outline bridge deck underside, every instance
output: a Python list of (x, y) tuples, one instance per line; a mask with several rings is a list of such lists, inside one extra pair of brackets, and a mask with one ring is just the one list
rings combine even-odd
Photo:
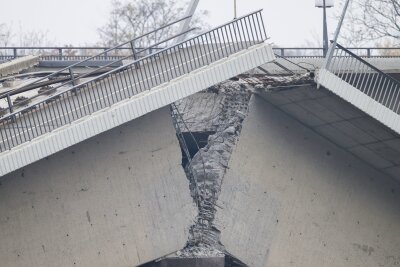
[(319, 134), (328, 139), (343, 149), (355, 155), (376, 168), (393, 177), (400, 180), (400, 135), (390, 129), (365, 113), (324, 88), (317, 90), (315, 85), (302, 87), (295, 87), (285, 90), (273, 92), (261, 92), (260, 95), (269, 102), (307, 126)]

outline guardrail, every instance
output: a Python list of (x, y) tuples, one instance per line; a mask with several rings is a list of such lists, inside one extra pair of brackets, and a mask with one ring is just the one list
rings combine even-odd
[[(308, 47), (302, 48), (297, 47), (291, 48), (283, 48), (275, 47), (273, 49), (276, 54), (283, 57), (301, 57), (320, 58), (324, 57), (323, 54), (323, 48)], [(366, 47), (362, 48), (346, 48), (350, 51), (356, 55), (362, 57), (370, 58), (377, 57), (400, 57), (400, 47), (379, 48)]]
[(50, 91), (50, 96), (32, 103), (26, 103), (26, 106), (15, 105), (15, 111), (5, 115), (0, 120), (0, 133), (2, 140), (0, 144), (0, 151), (5, 151), (55, 129), (110, 106), (119, 101), (126, 99), (183, 75), (259, 43), (267, 39), (262, 17), (261, 10), (239, 18), (199, 35), (136, 60), (127, 65), (116, 68), (95, 78), (69, 88), (62, 88), (57, 92), (55, 87)]
[[(132, 49), (129, 47), (121, 47), (112, 52), (106, 52), (111, 48), (105, 47), (0, 47), (0, 61), (11, 60), (15, 58), (30, 55), (40, 55), (40, 59), (43, 61), (78, 61), (87, 59), (104, 51), (104, 54), (91, 59), (91, 60), (108, 61), (115, 61), (124, 57)], [(321, 58), (323, 57), (323, 48), (309, 47), (282, 47), (284, 48), (275, 47), (273, 49), (276, 54), (283, 57), (298, 57)], [(369, 47), (365, 47), (361, 48), (347, 48), (348, 50), (361, 57), (371, 58), (378, 57), (400, 57), (400, 47), (377, 48)], [(156, 51), (163, 49), (162, 47), (154, 47), (148, 52), (151, 54)], [(136, 47), (135, 49), (140, 50), (145, 49), (141, 47)]]
[(336, 44), (336, 48), (332, 57), (327, 59), (326, 69), (357, 89), (391, 110), (398, 114), (400, 113), (400, 82), (389, 75), (383, 72), (349, 50), (338, 44)]
[[(28, 55), (40, 55), (40, 60), (45, 61), (79, 61), (91, 58), (91, 60), (106, 61), (112, 61), (117, 60), (127, 55), (132, 49), (128, 43), (126, 47), (121, 47), (114, 49), (114, 51), (110, 52), (111, 47), (0, 47), (0, 61), (6, 61), (21, 57)], [(154, 51), (160, 50), (164, 47), (155, 47), (150, 50), (150, 54)], [(141, 50), (145, 49), (145, 47), (135, 47), (136, 50)], [(101, 53), (101, 52), (105, 52), (103, 54), (93, 58), (92, 57)]]
[[(77, 85), (79, 79), (84, 78), (99, 71), (103, 70), (125, 59), (136, 60), (146, 55), (151, 54), (154, 50), (154, 48), (160, 45), (167, 45), (169, 41), (170, 41), (178, 37), (186, 35), (186, 34), (191, 31), (195, 29), (193, 28), (173, 36), (165, 39), (157, 43), (153, 44), (146, 48), (140, 49), (141, 50), (136, 49), (134, 44), (143, 38), (147, 38), (151, 36), (161, 30), (172, 26), (190, 17), (190, 16), (177, 20), (130, 40), (99, 53), (77, 62), (73, 64), (68, 64), (68, 66), (32, 82), (24, 85), (24, 89), (28, 87), (33, 89), (37, 86), (40, 86), (39, 82), (40, 82), (54, 78), (61, 74), (65, 71), (69, 71), (70, 80), (73, 85)], [(129, 45), (130, 47), (126, 53), (115, 59), (110, 59), (107, 63), (102, 65), (98, 68), (82, 74), (78, 75), (74, 75), (74, 67), (79, 67), (84, 63), (91, 60), (96, 60), (99, 58), (107, 56), (108, 53), (118, 53), (117, 50), (125, 49), (124, 45)], [(10, 102), (10, 96), (19, 92), (8, 92), (8, 93), (0, 95), (0, 99), (7, 98), (9, 109), (11, 113), (13, 110), (12, 104)], [(60, 86), (67, 84), (66, 82)]]

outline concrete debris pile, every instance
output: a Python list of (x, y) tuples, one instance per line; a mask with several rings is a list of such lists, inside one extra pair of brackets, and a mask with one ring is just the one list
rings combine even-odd
[[(250, 90), (244, 83), (228, 81), (177, 103), (179, 111), (186, 120), (190, 131), (208, 131), (212, 130), (215, 134), (209, 136), (207, 145), (196, 153), (189, 164), (185, 167), (190, 184), (192, 195), (198, 206), (199, 213), (193, 226), (191, 227), (189, 239), (185, 248), (176, 254), (181, 257), (219, 256), (224, 250), (223, 246), (220, 242), (220, 231), (215, 227), (214, 222), (215, 214), (216, 210), (215, 206), (220, 192), (223, 179), (232, 151), (239, 137), (243, 121), (248, 111), (248, 105), (250, 97)], [(181, 129), (185, 129), (182, 124)]]

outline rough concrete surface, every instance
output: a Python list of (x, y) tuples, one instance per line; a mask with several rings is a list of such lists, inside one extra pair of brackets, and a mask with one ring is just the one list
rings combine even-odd
[[(199, 150), (193, 157), (191, 161), (185, 168), (187, 176), (190, 181), (190, 188), (192, 196), (197, 204), (199, 212), (195, 224), (191, 227), (189, 239), (185, 248), (176, 254), (181, 257), (194, 257), (203, 256), (213, 257), (223, 255), (223, 244), (220, 244), (219, 236), (220, 230), (214, 226), (215, 210), (216, 212), (215, 204), (220, 193), (221, 186), (231, 154), (240, 133), (242, 123), (247, 113), (249, 99), (250, 97), (249, 89), (242, 84), (231, 81), (227, 81), (209, 89), (210, 93), (200, 93), (180, 102), (178, 107), (185, 123), (177, 124), (183, 131), (186, 129), (198, 129), (198, 131), (215, 131), (215, 133), (209, 136), (207, 145)], [(212, 104), (201, 106), (193, 103), (206, 102)], [(190, 125), (186, 128), (180, 125), (190, 123)]]
[(0, 266), (10, 267), (45, 266), (122, 266), (131, 267), (158, 258), (182, 248), (187, 240), (189, 228), (196, 215), (196, 208), (190, 195), (189, 185), (181, 164), (181, 153), (172, 123), (168, 108), (163, 108), (76, 145), (47, 158), (0, 178)]
[(253, 96), (250, 102), (249, 115), (245, 120), (239, 141), (232, 155), (219, 198), (215, 224), (221, 231), (221, 241), (228, 252), (250, 266), (280, 267), (285, 266), (358, 266), (362, 267), (399, 266), (400, 262), (400, 183), (380, 172), (341, 149), (257, 96)]
[[(185, 125), (178, 125), (184, 132), (190, 131), (191, 132), (215, 132), (220, 124), (220, 120), (219, 122), (218, 119), (222, 111), (223, 106), (221, 104), (224, 100), (225, 94), (213, 93), (210, 89), (208, 90), (199, 92), (176, 102), (176, 104), (182, 117), (182, 119), (185, 123)], [(214, 86), (210, 88), (217, 88), (217, 86)]]
[(8, 74), (13, 74), (21, 72), (21, 71), (32, 67), (39, 64), (39, 56), (28, 55), (23, 57), (11, 60), (11, 61), (0, 64), (0, 77), (10, 75)]

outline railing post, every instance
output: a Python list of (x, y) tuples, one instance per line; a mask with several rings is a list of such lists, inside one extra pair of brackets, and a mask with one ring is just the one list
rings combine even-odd
[(13, 48), (13, 56), (15, 60), (17, 57), (17, 48)]
[(107, 48), (105, 48), (103, 49), (104, 53), (105, 60), (108, 60), (108, 53), (106, 52), (107, 50)]
[[(132, 40), (130, 43), (131, 48), (134, 61), (136, 61), (138, 59), (134, 43)], [(137, 63), (134, 64), (136, 68), (139, 68), (139, 64)]]
[(62, 60), (63, 55), (62, 50), (62, 48), (58, 48), (59, 60)]
[(285, 52), (284, 48), (279, 49), (281, 50), (281, 56), (284, 57), (285, 56)]
[(75, 77), (74, 79), (74, 74), (72, 68), (69, 68), (69, 72), (71, 77), (71, 82), (74, 87), (76, 84)]
[(370, 58), (371, 56), (371, 48), (367, 48), (367, 57)]
[[(7, 98), (8, 108), (11, 115), (13, 112), (13, 105), (11, 100), (10, 93), (7, 94)], [(15, 116), (11, 116), (11, 121), (14, 122), (15, 122)]]
[(9, 92), (7, 95), (7, 100), (8, 106), (10, 113), (13, 113), (13, 107), (12, 103)]

